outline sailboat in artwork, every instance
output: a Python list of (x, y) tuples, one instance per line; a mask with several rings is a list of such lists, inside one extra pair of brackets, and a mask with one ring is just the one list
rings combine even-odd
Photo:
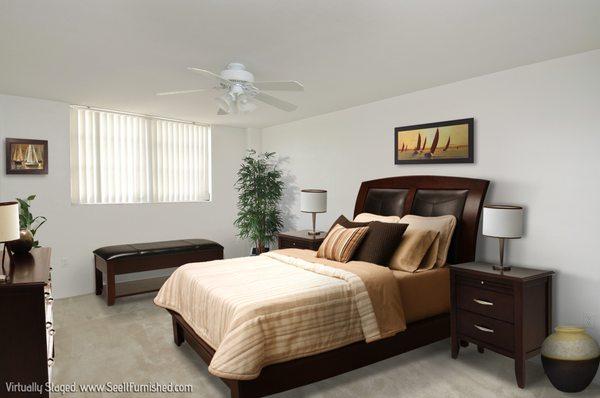
[(421, 152), (423, 152), (425, 150), (427, 142), (427, 138), (426, 136), (423, 144), (423, 146), (420, 151)]
[(451, 137), (449, 136), (446, 144), (444, 148), (443, 147), (443, 152), (447, 151), (448, 147), (449, 149)]
[(33, 145), (28, 145), (26, 153), (25, 162), (26, 166), (31, 168), (35, 167), (39, 167), (39, 162), (35, 149)]
[(419, 132), (418, 137), (418, 139), (417, 144), (413, 152), (413, 155), (415, 155), (419, 153), (421, 146), (421, 137)]
[(22, 146), (20, 145), (16, 145), (16, 147), (13, 153), (12, 160), (13, 161), (15, 165), (20, 167), (23, 163), (25, 159), (24, 154), (23, 156)]
[(425, 155), (426, 158), (431, 158), (435, 152), (435, 151), (437, 148), (438, 143), (439, 139), (439, 129), (436, 129), (436, 132), (433, 140), (431, 146), (430, 151), (427, 153)]

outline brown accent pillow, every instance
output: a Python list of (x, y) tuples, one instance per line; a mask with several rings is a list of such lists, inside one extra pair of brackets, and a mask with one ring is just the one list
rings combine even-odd
[(406, 230), (400, 244), (394, 253), (390, 261), (389, 266), (391, 269), (409, 272), (416, 272), (424, 261), (428, 262), (427, 266), (434, 266), (438, 251), (433, 251), (433, 256), (426, 257), (439, 233), (438, 231), (411, 228)]
[(389, 261), (400, 243), (403, 235), (408, 226), (407, 224), (394, 223), (375, 221), (362, 223), (350, 221), (343, 215), (336, 220), (335, 224), (340, 225), (346, 228), (354, 228), (368, 226), (369, 229), (365, 238), (352, 257), (352, 260), (368, 262), (384, 266), (388, 266)]
[(457, 221), (455, 216), (451, 215), (447, 215), (434, 217), (426, 217), (414, 215), (405, 215), (401, 220), (401, 222), (409, 224), (408, 230), (415, 228), (425, 230), (434, 230), (439, 232), (439, 248), (437, 254), (437, 258), (435, 263), (435, 267), (443, 267), (446, 263), (447, 256), (452, 238), (453, 233), (455, 229)]
[(369, 227), (345, 228), (340, 225), (335, 225), (329, 232), (317, 251), (317, 257), (347, 263), (351, 258), (353, 254), (360, 244), (368, 231)]

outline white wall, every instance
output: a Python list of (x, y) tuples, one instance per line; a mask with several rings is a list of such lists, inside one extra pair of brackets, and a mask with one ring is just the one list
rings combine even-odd
[[(4, 201), (33, 194), (38, 195), (32, 206), (33, 215), (45, 215), (49, 220), (38, 232), (41, 244), (53, 248), (53, 287), (57, 298), (93, 292), (93, 262), (92, 251), (98, 247), (114, 244), (197, 237), (212, 239), (224, 245), (226, 257), (237, 257), (247, 253), (248, 245), (235, 237), (235, 230), (232, 224), (235, 216), (237, 196), (233, 188), (236, 172), (247, 145), (246, 130), (220, 126), (213, 127), (212, 135), (213, 183), (213, 202), (207, 203), (105, 205), (71, 205), (70, 200), (69, 138), (69, 105), (62, 103), (19, 97), (0, 95), (0, 138), (3, 146), (5, 137), (43, 139), (49, 140), (49, 174), (36, 176), (6, 175), (3, 169), (0, 173), (0, 200)], [(4, 145), (0, 154), (0, 164), (4, 165)]]
[[(555, 322), (582, 324), (584, 313), (593, 314), (595, 325), (593, 333), (600, 342), (600, 258), (598, 254), (600, 217), (600, 50), (509, 70), (294, 122), (263, 129), (262, 148), (290, 158), (286, 167), (295, 178), (295, 188), (326, 188), (329, 192), (328, 213), (318, 216), (318, 225), (325, 230), (340, 213), (351, 217), (360, 181), (391, 176), (421, 174), (452, 175), (490, 179), (492, 183), (487, 203), (516, 203), (526, 206), (526, 235), (522, 240), (508, 242), (508, 263), (556, 270)], [(393, 127), (463, 118), (475, 117), (475, 164), (421, 165), (393, 165)], [(497, 240), (480, 237), (479, 259), (497, 260)], [(288, 204), (298, 216), (290, 225), (309, 228), (310, 216), (301, 214), (296, 201)], [(293, 193), (289, 196), (297, 199), (298, 195)]]

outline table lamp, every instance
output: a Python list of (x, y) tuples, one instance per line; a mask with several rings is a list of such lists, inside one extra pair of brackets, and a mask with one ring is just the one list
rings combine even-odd
[(504, 266), (504, 253), (505, 239), (516, 239), (521, 238), (523, 231), (523, 208), (519, 206), (505, 205), (485, 205), (483, 211), (483, 236), (494, 237), (499, 238), (499, 243), (500, 265), (493, 265), (494, 270), (508, 271), (512, 268), (509, 266)]
[(323, 213), (327, 211), (327, 191), (320, 189), (301, 189), (300, 204), (301, 212), (312, 213), (312, 230), (307, 233), (314, 236), (321, 234), (322, 233), (315, 230), (316, 218), (316, 213)]
[[(19, 225), (19, 210), (17, 202), (2, 202), (0, 205), (0, 243), (4, 243), (4, 246), (2, 254), (2, 272), (0, 272), (0, 282), (5, 281), (6, 277), (4, 274), (4, 260), (6, 248), (5, 243), (14, 240), (19, 239), (20, 226)], [(9, 259), (12, 263), (12, 254), (9, 249)]]

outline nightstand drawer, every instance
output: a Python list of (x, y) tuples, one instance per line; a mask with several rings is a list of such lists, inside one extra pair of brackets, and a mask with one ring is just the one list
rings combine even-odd
[(459, 274), (457, 277), (457, 283), (463, 285), (471, 286), (477, 288), (495, 291), (501, 293), (512, 295), (513, 291), (512, 284), (509, 282), (498, 278), (482, 276), (469, 275)]
[(279, 244), (279, 249), (288, 248), (310, 249), (314, 248), (313, 247), (313, 245), (309, 243), (301, 241), (297, 241), (285, 239), (280, 239)]
[(501, 348), (506, 351), (512, 352), (514, 349), (514, 327), (512, 324), (463, 310), (458, 311), (458, 333), (467, 337), (471, 337), (482, 342)]
[(492, 290), (466, 285), (461, 285), (457, 292), (458, 307), (476, 313), (507, 322), (514, 322), (514, 300), (512, 295), (505, 294)]

